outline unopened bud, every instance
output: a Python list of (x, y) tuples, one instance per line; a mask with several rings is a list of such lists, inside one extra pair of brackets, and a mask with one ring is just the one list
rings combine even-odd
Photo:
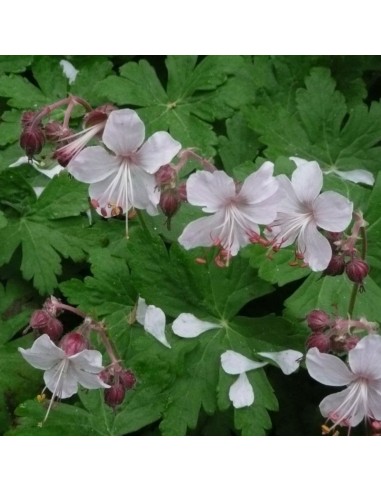
[(84, 336), (77, 332), (72, 332), (65, 335), (62, 339), (59, 345), (62, 350), (69, 356), (74, 355), (88, 348), (88, 341), (84, 337)]
[(161, 186), (170, 184), (174, 182), (175, 182), (177, 174), (175, 169), (169, 164), (164, 164), (166, 165), (161, 166), (155, 174), (155, 176), (157, 184)]
[(166, 217), (171, 218), (177, 211), (180, 207), (181, 203), (177, 195), (177, 190), (168, 190), (161, 193), (159, 204), (160, 207)]
[(360, 340), (359, 337), (354, 336), (350, 336), (346, 339), (345, 346), (345, 350), (348, 351), (349, 351), (356, 347), (356, 346)]
[(317, 332), (322, 331), (327, 327), (328, 327), (330, 322), (330, 318), (328, 314), (325, 312), (321, 310), (312, 310), (308, 315), (306, 319), (308, 325), (311, 330)]
[(98, 375), (103, 382), (107, 384), (110, 384), (112, 380), (112, 376), (109, 371), (108, 369), (105, 369), (98, 374)]
[(62, 140), (68, 137), (73, 134), (73, 131), (65, 127), (60, 123), (56, 121), (51, 121), (45, 125), (44, 130), (45, 136), (47, 140), (53, 142), (57, 142)]
[(131, 389), (135, 386), (136, 382), (136, 378), (132, 371), (128, 370), (124, 370), (119, 373), (119, 381), (127, 391)]
[(371, 420), (370, 423), (371, 430), (374, 432), (381, 433), (381, 421), (377, 420)]
[(39, 329), (44, 328), (47, 324), (51, 317), (47, 311), (43, 310), (37, 310), (32, 313), (29, 324), (32, 329)]
[(312, 348), (316, 347), (319, 351), (325, 353), (329, 351), (331, 347), (331, 342), (329, 338), (324, 334), (320, 332), (318, 333), (314, 333), (308, 337), (306, 344), (308, 348)]
[(120, 383), (116, 383), (109, 388), (105, 389), (104, 394), (105, 403), (109, 406), (113, 408), (114, 408), (122, 403), (124, 399), (125, 395), (125, 387)]
[(21, 126), (24, 128), (30, 126), (33, 122), (35, 118), (38, 113), (34, 111), (26, 111), (22, 113), (21, 120)]
[(345, 268), (346, 273), (349, 279), (354, 282), (361, 285), (364, 279), (368, 274), (369, 272), (369, 267), (367, 263), (363, 260), (358, 258), (354, 258), (348, 262)]
[(36, 154), (37, 154), (41, 151), (43, 147), (45, 142), (45, 138), (42, 129), (36, 126), (28, 126), (23, 129), (21, 134), (19, 143), (21, 147), (25, 152), (28, 157), (31, 158)]
[(47, 334), (53, 341), (57, 341), (61, 338), (63, 331), (63, 325), (59, 319), (53, 317), (49, 317), (49, 319), (46, 325), (40, 328), (40, 333), (45, 334)]
[(111, 104), (105, 104), (91, 111), (85, 115), (84, 120), (84, 124), (85, 128), (91, 127), (100, 123), (106, 122), (107, 118), (108, 118), (109, 114), (117, 108)]
[(325, 275), (334, 276), (340, 275), (344, 273), (345, 267), (345, 260), (343, 256), (344, 255), (333, 255), (330, 262), (324, 272)]

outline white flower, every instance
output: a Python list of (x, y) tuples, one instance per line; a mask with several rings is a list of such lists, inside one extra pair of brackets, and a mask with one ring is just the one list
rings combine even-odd
[(154, 173), (162, 166), (170, 162), (176, 155), (181, 147), (180, 143), (174, 140), (167, 132), (161, 131), (154, 134), (143, 144), (145, 133), (144, 124), (135, 111), (128, 109), (111, 111), (103, 132), (103, 142), (113, 155), (101, 146), (87, 147), (72, 159), (67, 168), (72, 175), (80, 181), (90, 184), (89, 191), (90, 198), (98, 213), (106, 218), (126, 212), (126, 235), (128, 236), (127, 212), (133, 207), (146, 210), (151, 215), (156, 214), (160, 196), (160, 192), (156, 185)]
[(171, 349), (171, 346), (166, 338), (165, 331), (166, 322), (165, 313), (159, 308), (155, 306), (151, 305), (147, 305), (143, 298), (139, 297), (136, 314), (136, 320), (143, 326), (145, 331), (150, 334), (165, 346)]
[(332, 256), (332, 251), (329, 241), (318, 231), (318, 227), (324, 230), (332, 232), (341, 232), (345, 230), (352, 218), (353, 204), (348, 199), (333, 191), (328, 191), (320, 194), (323, 183), (323, 174), (317, 162), (310, 162), (300, 166), (293, 172), (291, 181), (283, 175), (277, 177), (283, 194), (283, 198), (280, 204), (277, 219), (270, 226), (271, 231), (269, 235), (276, 242), (279, 247), (285, 247), (297, 241), (298, 252), (303, 255), (306, 262), (313, 271), (323, 271), (328, 265)]
[(237, 186), (233, 179), (223, 171), (216, 171), (212, 173), (205, 171), (199, 171), (191, 175), (187, 181), (187, 201), (193, 205), (202, 206), (204, 211), (213, 215), (195, 220), (186, 226), (179, 239), (180, 244), (187, 250), (199, 246), (206, 246), (219, 245), (231, 256), (237, 255), (239, 249), (249, 243), (251, 235), (258, 235), (260, 232), (258, 224), (270, 224), (276, 217), (278, 197), (277, 196), (278, 184), (273, 175), (274, 164), (266, 162), (258, 170), (247, 177), (241, 186)]
[[(234, 407), (238, 409), (252, 405), (254, 402), (255, 397), (253, 388), (246, 374), (246, 372), (260, 368), (268, 364), (265, 362), (259, 362), (253, 361), (246, 357), (232, 350), (228, 350), (221, 355), (221, 364), (224, 371), (228, 374), (240, 376), (238, 378), (229, 389), (229, 398), (232, 402)], [(291, 350), (270, 353), (266, 352), (256, 354), (272, 360), (278, 364), (284, 374), (288, 375), (297, 370), (303, 354), (297, 351)]]
[[(78, 384), (88, 389), (108, 388), (109, 386), (102, 381), (98, 375), (103, 370), (101, 353), (95, 350), (90, 350), (86, 349), (73, 355), (68, 355), (60, 348), (55, 345), (51, 340), (48, 335), (44, 334), (35, 341), (30, 349), (18, 348), (25, 360), (35, 368), (44, 370), (44, 381), (46, 386), (52, 393), (51, 404), (56, 396), (61, 399), (68, 398), (78, 392)], [(50, 405), (45, 419), (47, 418), (51, 405)]]
[(200, 320), (190, 313), (182, 313), (173, 321), (172, 328), (173, 332), (178, 336), (185, 338), (192, 338), (196, 337), (205, 332), (211, 329), (219, 328), (222, 327), (218, 324)]
[(70, 85), (73, 84), (79, 72), (69, 61), (63, 59), (63, 60), (60, 61), (60, 65), (62, 69), (63, 73), (67, 78)]
[(365, 418), (381, 420), (381, 336), (373, 334), (365, 337), (348, 353), (348, 361), (349, 367), (339, 358), (329, 354), (321, 353), (315, 348), (308, 350), (306, 358), (306, 365), (310, 376), (323, 384), (330, 386), (348, 386), (345, 390), (328, 396), (322, 400), (319, 407), (323, 416), (335, 423), (329, 432), (338, 425), (352, 427), (357, 425)]
[[(324, 174), (336, 174), (344, 180), (350, 181), (354, 183), (361, 183), (373, 186), (375, 180), (373, 174), (367, 170), (359, 169), (347, 171), (340, 171), (334, 166), (329, 169), (324, 171), (323, 170)], [(309, 162), (317, 162), (315, 161), (307, 161), (304, 159), (296, 157), (289, 157), (298, 167)]]

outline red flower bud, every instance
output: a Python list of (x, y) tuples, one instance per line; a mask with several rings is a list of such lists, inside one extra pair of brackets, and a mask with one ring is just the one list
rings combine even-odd
[(42, 129), (36, 126), (28, 126), (23, 129), (21, 134), (19, 143), (21, 147), (25, 152), (28, 157), (31, 158), (36, 154), (37, 154), (41, 151), (43, 147), (45, 142), (45, 138)]
[(179, 208), (181, 204), (177, 194), (177, 190), (171, 190), (171, 189), (161, 193), (159, 205), (164, 214), (169, 218), (170, 218), (176, 213)]
[(112, 380), (112, 376), (109, 371), (108, 369), (105, 369), (98, 374), (98, 375), (102, 381), (106, 383), (106, 384), (110, 384)]
[(345, 260), (343, 256), (341, 255), (333, 255), (330, 262), (324, 272), (325, 275), (334, 276), (340, 275), (344, 273), (345, 267)]
[(330, 322), (330, 318), (328, 314), (325, 312), (321, 310), (312, 310), (308, 315), (306, 319), (308, 325), (311, 330), (317, 332), (322, 331), (327, 327), (328, 327)]
[(63, 325), (59, 319), (53, 317), (49, 317), (49, 319), (46, 325), (40, 328), (40, 330), (39, 330), (41, 334), (46, 334), (54, 341), (58, 341), (62, 335), (63, 331)]
[(360, 340), (360, 338), (355, 336), (350, 336), (346, 339), (345, 346), (345, 350), (348, 351), (349, 351), (356, 347), (357, 344)]
[(308, 348), (312, 348), (316, 347), (321, 352), (325, 353), (329, 351), (331, 347), (331, 342), (329, 338), (325, 334), (318, 332), (320, 333), (314, 333), (308, 337), (306, 344)]
[(367, 263), (363, 260), (358, 258), (354, 258), (348, 262), (345, 268), (348, 278), (355, 283), (362, 284), (364, 278), (368, 275), (369, 271), (369, 267)]
[(32, 329), (39, 329), (44, 328), (47, 324), (51, 317), (45, 310), (37, 310), (32, 313), (29, 324)]
[(162, 186), (163, 185), (167, 185), (172, 183), (175, 182), (177, 174), (175, 169), (169, 164), (168, 164), (161, 166), (155, 174), (156, 181), (158, 185)]
[(123, 386), (126, 390), (132, 389), (135, 386), (136, 382), (136, 378), (132, 371), (128, 370), (124, 370), (119, 373), (119, 381)]
[(84, 120), (84, 124), (85, 128), (93, 126), (106, 121), (110, 113), (117, 108), (111, 104), (105, 104), (91, 111), (85, 115)]
[(60, 342), (59, 347), (69, 356), (74, 355), (88, 348), (88, 341), (80, 333), (76, 332), (72, 332), (65, 335)]
[(33, 122), (38, 112), (32, 111), (26, 111), (22, 113), (21, 120), (21, 126), (24, 128), (30, 126)]
[(125, 388), (122, 383), (117, 383), (115, 384), (109, 388), (105, 389), (104, 394), (105, 403), (109, 406), (113, 408), (114, 408), (122, 403), (124, 399), (125, 395)]
[(60, 123), (56, 121), (51, 121), (45, 125), (44, 131), (46, 139), (49, 141), (53, 142), (57, 142), (66, 138), (73, 134), (73, 131), (65, 127)]

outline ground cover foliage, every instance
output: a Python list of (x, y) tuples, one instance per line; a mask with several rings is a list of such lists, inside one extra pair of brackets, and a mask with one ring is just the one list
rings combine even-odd
[[(318, 404), (330, 391), (309, 376), (303, 359), (297, 372), (286, 376), (274, 362), (246, 373), (255, 395), (254, 403), (239, 409), (234, 406), (228, 392), (237, 377), (223, 371), (220, 355), (231, 350), (253, 360), (264, 361), (258, 354), (291, 349), (305, 354), (310, 330), (305, 319), (312, 310), (322, 310), (337, 317), (380, 323), (381, 275), (381, 57), (323, 56), (186, 56), (153, 57), (133, 56), (0, 56), (0, 434), (17, 435), (318, 435), (324, 421)], [(323, 191), (335, 191), (350, 200), (366, 221), (367, 249), (362, 255), (371, 268), (362, 285), (354, 283), (346, 274), (331, 276), (296, 263), (293, 245), (271, 252), (260, 244), (249, 244), (222, 266), (216, 259), (219, 247), (186, 249), (177, 241), (187, 224), (205, 215), (198, 208), (184, 201), (169, 220), (164, 213), (152, 216), (143, 210), (130, 214), (128, 240), (123, 213), (106, 219), (89, 205), (88, 185), (73, 178), (66, 169), (52, 178), (41, 172), (55, 167), (54, 145), (48, 142), (34, 158), (38, 164), (28, 163), (20, 143), (22, 113), (49, 105), (71, 94), (83, 99), (94, 108), (106, 104), (135, 110), (145, 124), (146, 138), (158, 131), (168, 132), (174, 140), (241, 182), (268, 161), (274, 162), (274, 174), (291, 176), (296, 167), (290, 156), (318, 162), (324, 174)], [(31, 348), (39, 330), (25, 330), (33, 313), (51, 296), (80, 311), (105, 328), (107, 336), (124, 367), (133, 373), (136, 381), (117, 405), (108, 405), (102, 389), (79, 389), (77, 394), (52, 405), (48, 418), (44, 421), (50, 396), (36, 398), (44, 388), (41, 371), (30, 366), (17, 350)], [(139, 298), (165, 312), (165, 335), (170, 349), (149, 333), (135, 317)], [(171, 324), (184, 312), (217, 326), (192, 338), (178, 336)], [(71, 333), (83, 322), (74, 311), (59, 314), (65, 333)], [(183, 181), (203, 166), (198, 159), (190, 154), (178, 177)], [(91, 349), (102, 352), (104, 367), (112, 362), (97, 331), (90, 334)], [(70, 126), (79, 132), (85, 109), (75, 106)], [(346, 179), (341, 173), (359, 170), (368, 171), (363, 181)], [(64, 58), (79, 71), (72, 82), (60, 63)], [(64, 109), (57, 107), (44, 120), (63, 121)], [(369, 432), (362, 424), (353, 433)]]

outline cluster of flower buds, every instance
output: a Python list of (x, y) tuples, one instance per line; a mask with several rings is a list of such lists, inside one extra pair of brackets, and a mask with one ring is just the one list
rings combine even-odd
[(52, 296), (47, 299), (43, 305), (42, 309), (35, 310), (32, 314), (27, 329), (31, 328), (41, 335), (46, 333), (54, 342), (60, 339), (63, 333), (63, 324), (57, 317), (63, 312), (59, 307), (59, 300)]
[[(28, 111), (23, 113), (21, 120), (21, 124), (22, 130), (20, 138), (20, 145), (29, 159), (40, 153), (44, 146), (45, 142), (49, 142), (55, 146), (52, 157), (58, 161), (63, 167), (67, 166), (71, 159), (77, 155), (94, 137), (98, 138), (101, 137), (105, 124), (110, 113), (116, 108), (108, 103), (93, 110), (89, 104), (82, 99), (75, 96), (70, 96), (66, 98), (40, 109), (39, 111)], [(72, 111), (75, 105), (82, 105), (87, 112), (83, 118), (83, 130), (79, 132), (75, 133), (69, 126)], [(52, 120), (44, 124), (43, 121), (52, 111), (64, 105), (68, 106), (65, 113), (63, 122)]]
[(378, 327), (377, 323), (368, 321), (364, 318), (360, 318), (359, 320), (347, 319), (335, 316), (332, 317), (322, 310), (313, 310), (308, 315), (306, 319), (308, 326), (312, 332), (306, 341), (307, 348), (311, 348), (315, 347), (321, 352), (328, 353), (326, 352), (340, 353), (347, 352), (355, 347), (361, 338), (356, 335), (374, 333)]
[(351, 235), (346, 239), (342, 233), (328, 233), (327, 236), (332, 248), (332, 257), (330, 262), (323, 275), (336, 276), (341, 275), (345, 272), (349, 279), (360, 286), (363, 286), (363, 282), (369, 272), (369, 266), (365, 260), (361, 258), (355, 246), (361, 234), (365, 234), (365, 226), (367, 225), (363, 218), (361, 213), (354, 213), (355, 220)]
[(157, 186), (159, 187), (161, 192), (159, 204), (161, 210), (167, 218), (167, 227), (170, 229), (171, 218), (176, 214), (180, 207), (182, 202), (187, 202), (186, 191), (186, 183), (184, 182), (178, 183), (178, 170), (177, 166), (166, 164), (157, 171), (155, 175)]
[(136, 378), (132, 371), (121, 368), (119, 364), (115, 364), (104, 370), (99, 375), (106, 384), (110, 385), (110, 388), (105, 389), (104, 395), (105, 403), (110, 407), (114, 408), (121, 404), (124, 400), (126, 392), (134, 387), (136, 383)]

